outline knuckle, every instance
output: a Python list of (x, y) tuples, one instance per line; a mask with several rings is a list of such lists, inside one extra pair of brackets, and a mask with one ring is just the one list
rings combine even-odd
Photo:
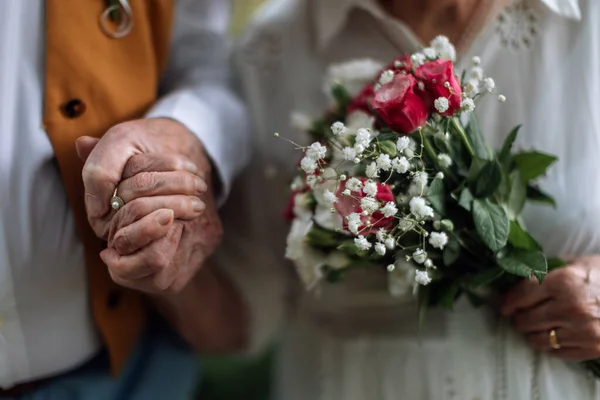
[(131, 181), (131, 188), (136, 192), (145, 192), (150, 191), (155, 189), (157, 185), (157, 177), (155, 173), (151, 172), (142, 172), (134, 177)]
[(163, 270), (169, 267), (171, 261), (170, 257), (165, 253), (167, 252), (158, 251), (154, 251), (156, 252), (152, 252), (150, 259), (152, 260), (152, 264), (155, 268), (159, 270)]
[(119, 211), (124, 211), (125, 216), (126, 217), (122, 218), (130, 223), (139, 219), (147, 215), (150, 211), (147, 202), (142, 199), (138, 198), (133, 200), (127, 204)]
[(181, 175), (181, 179), (182, 189), (187, 193), (194, 193), (197, 186), (196, 179), (198, 179), (194, 176), (188, 173), (184, 173)]
[(134, 175), (146, 169), (147, 165), (147, 160), (145, 156), (143, 155), (135, 155), (131, 157), (130, 157), (125, 167), (131, 175)]
[(120, 235), (119, 233), (115, 239), (115, 247), (119, 253), (127, 252), (133, 246), (130, 229), (124, 229)]

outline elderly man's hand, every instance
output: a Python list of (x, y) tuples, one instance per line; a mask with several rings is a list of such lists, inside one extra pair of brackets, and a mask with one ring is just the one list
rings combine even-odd
[[(87, 160), (83, 170), (86, 206), (90, 223), (97, 235), (109, 241), (109, 247), (100, 254), (115, 281), (124, 286), (149, 293), (178, 292), (186, 285), (220, 241), (222, 234), (221, 224), (216, 212), (210, 183), (211, 167), (201, 144), (194, 135), (178, 122), (167, 119), (147, 119), (120, 124), (108, 131), (99, 141), (89, 138), (81, 138), (77, 144), (80, 156)], [(115, 212), (110, 206), (110, 199), (116, 191), (126, 204)]]
[[(522, 281), (507, 296), (501, 310), (504, 315), (512, 318), (515, 329), (525, 336), (533, 349), (540, 351), (552, 351), (556, 356), (572, 361), (584, 361), (600, 357), (600, 256), (592, 256), (577, 259), (567, 267), (550, 272), (541, 285), (536, 281)], [(560, 349), (552, 349), (549, 335), (551, 330), (555, 330)]]

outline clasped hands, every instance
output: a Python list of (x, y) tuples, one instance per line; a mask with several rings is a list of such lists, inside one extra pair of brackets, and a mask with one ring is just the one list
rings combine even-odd
[[(156, 118), (131, 121), (113, 127), (100, 140), (82, 136), (76, 143), (79, 156), (85, 161), (82, 175), (85, 188), (85, 202), (89, 222), (97, 236), (107, 241), (109, 245), (100, 255), (115, 282), (120, 285), (151, 294), (178, 293), (184, 288), (221, 241), (222, 227), (215, 207), (211, 184), (211, 166), (201, 143), (185, 126), (171, 119)], [(116, 211), (111, 208), (110, 200), (115, 191), (124, 201), (124, 205)]]

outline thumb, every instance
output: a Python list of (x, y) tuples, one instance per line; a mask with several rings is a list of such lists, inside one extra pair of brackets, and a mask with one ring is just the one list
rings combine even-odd
[(76, 140), (75, 144), (78, 156), (84, 162), (85, 162), (99, 141), (101, 139), (94, 138), (87, 136), (82, 136)]

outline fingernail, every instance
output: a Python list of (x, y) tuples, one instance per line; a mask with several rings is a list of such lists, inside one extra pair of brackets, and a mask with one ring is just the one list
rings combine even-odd
[(201, 212), (205, 210), (205, 204), (199, 199), (195, 197), (192, 197), (192, 207), (195, 212)]
[(185, 165), (185, 169), (189, 172), (193, 174), (195, 174), (198, 172), (198, 168), (195, 163), (190, 162), (186, 162)]
[(198, 178), (197, 180), (196, 178), (196, 189), (201, 193), (202, 193), (206, 192), (207, 188), (207, 184), (206, 183), (204, 180)]
[(173, 210), (169, 209), (164, 209), (166, 210), (161, 210), (158, 214), (157, 218), (158, 222), (161, 226), (165, 226), (170, 224), (172, 222), (174, 214)]

